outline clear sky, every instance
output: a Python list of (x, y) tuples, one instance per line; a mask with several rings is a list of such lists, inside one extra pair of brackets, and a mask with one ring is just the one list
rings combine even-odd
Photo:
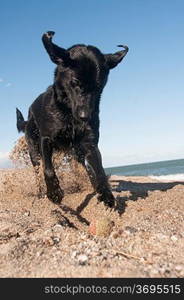
[(0, 162), (12, 148), (15, 142), (19, 136), (16, 129), (15, 108), (18, 107), (23, 113), (26, 119), (28, 109), (33, 100), (52, 83), (55, 66), (49, 59), (41, 41), (42, 34), (49, 29), (55, 31), (54, 42), (59, 45), (67, 48), (77, 43), (83, 43), (97, 46), (104, 53), (116, 52), (118, 44), (127, 44), (130, 50), (123, 62), (111, 71), (107, 85), (102, 95), (100, 114), (101, 124), (99, 145), (105, 167), (179, 158), (184, 158), (184, 25), (184, 0), (71, 0), (8, 0), (0, 0), (0, 23), (1, 35), (0, 58)]

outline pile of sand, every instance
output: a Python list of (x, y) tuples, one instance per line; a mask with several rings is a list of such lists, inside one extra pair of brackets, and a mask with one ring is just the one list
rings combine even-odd
[[(55, 152), (53, 156), (53, 164), (57, 175), (61, 185), (65, 192), (69, 193), (80, 192), (88, 189), (92, 186), (89, 181), (87, 173), (83, 166), (76, 161), (72, 155), (72, 153)], [(29, 155), (28, 150), (27, 144), (24, 136), (19, 138), (16, 144), (10, 154), (10, 158), (12, 162), (13, 162), (17, 169), (19, 168), (23, 168), (27, 167), (26, 170), (29, 170), (29, 173), (32, 172), (32, 176), (35, 177), (34, 170), (33, 170)], [(41, 166), (39, 172), (39, 183), (41, 187), (43, 194), (46, 193), (46, 188), (44, 179), (43, 174), (42, 162), (40, 161)], [(33, 184), (36, 184), (35, 180)], [(36, 185), (34, 188), (36, 189)]]

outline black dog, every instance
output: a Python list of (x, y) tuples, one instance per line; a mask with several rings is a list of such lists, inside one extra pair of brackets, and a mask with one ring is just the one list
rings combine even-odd
[(114, 197), (110, 189), (102, 164), (101, 156), (98, 148), (99, 132), (99, 107), (100, 97), (107, 80), (110, 69), (116, 67), (122, 60), (128, 52), (128, 47), (119, 45), (125, 49), (114, 54), (102, 54), (95, 46), (86, 46), (82, 44), (75, 45), (66, 50), (52, 43), (52, 38), (55, 32), (49, 31), (42, 36), (43, 43), (51, 59), (57, 66), (55, 72), (54, 83), (42, 94), (34, 101), (29, 110), (28, 121), (25, 121), (20, 111), (17, 108), (17, 130), (25, 132), (31, 160), (34, 167), (38, 167), (41, 156), (43, 163), (45, 180), (47, 188), (47, 195), (49, 199), (55, 202), (60, 202), (64, 195), (64, 191), (60, 188), (58, 179), (55, 173), (52, 162), (52, 154), (54, 149), (68, 149), (73, 148), (78, 159), (86, 168), (92, 183), (98, 195), (98, 200), (102, 201), (111, 208), (114, 204)]

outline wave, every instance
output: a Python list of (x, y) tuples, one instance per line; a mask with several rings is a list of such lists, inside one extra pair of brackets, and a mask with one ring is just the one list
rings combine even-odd
[(149, 178), (154, 179), (160, 181), (168, 181), (166, 182), (171, 181), (171, 182), (176, 181), (184, 181), (184, 175), (183, 173), (181, 174), (173, 174), (165, 175), (153, 176), (155, 175), (149, 176)]

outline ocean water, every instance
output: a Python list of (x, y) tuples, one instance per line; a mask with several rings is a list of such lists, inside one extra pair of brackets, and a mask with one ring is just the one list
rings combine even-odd
[(184, 159), (179, 159), (175, 160), (172, 160), (156, 162), (139, 164), (133, 165), (115, 167), (109, 168), (105, 168), (105, 171), (107, 175), (116, 175), (121, 176), (119, 175), (128, 176), (148, 176), (152, 178), (163, 180), (169, 180), (184, 181)]
[[(184, 159), (179, 159), (175, 160), (172, 160), (155, 162), (139, 164), (130, 165), (113, 167), (109, 168), (105, 168), (105, 171), (107, 175), (129, 176), (147, 176), (151, 178), (163, 181), (184, 181)], [(0, 162), (0, 170), (14, 167), (14, 166), (10, 160), (7, 161), (5, 160), (1, 161)]]

